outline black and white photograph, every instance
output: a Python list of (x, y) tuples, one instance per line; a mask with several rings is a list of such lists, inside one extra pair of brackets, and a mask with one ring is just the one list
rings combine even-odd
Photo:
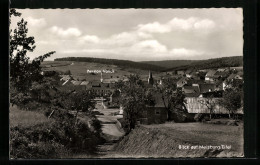
[(23, 9), (11, 8), (9, 20), (9, 64), (10, 68), (9, 79), (9, 153), (10, 159), (78, 159), (164, 158), (244, 158), (244, 108), (243, 31), (243, 8), (192, 8), (142, 9), (138, 8), (116, 9)]

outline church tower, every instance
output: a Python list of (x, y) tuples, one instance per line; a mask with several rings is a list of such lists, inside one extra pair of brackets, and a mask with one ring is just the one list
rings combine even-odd
[(153, 76), (152, 78), (152, 74), (149, 70), (148, 84), (149, 84), (153, 85), (154, 83)]
[(103, 82), (102, 71), (101, 72), (101, 79), (100, 77), (101, 84)]

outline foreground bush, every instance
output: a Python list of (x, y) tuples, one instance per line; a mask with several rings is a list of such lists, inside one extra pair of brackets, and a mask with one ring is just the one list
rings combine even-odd
[(57, 110), (53, 116), (55, 118), (55, 122), (49, 123), (43, 123), (31, 126), (24, 127), (20, 126), (11, 127), (10, 132), (10, 147), (11, 151), (10, 154), (11, 158), (63, 158), (67, 158), (76, 152), (83, 152), (86, 154), (95, 154), (97, 150), (97, 146), (104, 141), (100, 136), (100, 132), (99, 131), (100, 127), (96, 120), (94, 120), (95, 125), (94, 127), (95, 129), (99, 128), (98, 130), (92, 131), (87, 124), (79, 121), (75, 126), (74, 116), (68, 113), (64, 110)]

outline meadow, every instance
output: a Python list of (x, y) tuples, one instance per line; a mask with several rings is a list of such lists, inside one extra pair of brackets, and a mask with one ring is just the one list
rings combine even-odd
[[(116, 72), (112, 73), (103, 73), (103, 78), (111, 78), (111, 76), (114, 78), (118, 77), (120, 78), (129, 76), (131, 74), (138, 74), (142, 80), (147, 80), (149, 74), (149, 70), (144, 70), (132, 68), (121, 67), (114, 65), (96, 63), (88, 62), (80, 62), (60, 61), (45, 61), (41, 64), (44, 70), (52, 70), (63, 73), (69, 70), (71, 73), (74, 79), (79, 80), (85, 80), (89, 81), (96, 80), (100, 80), (100, 74), (95, 74), (87, 73), (87, 70), (97, 70), (112, 69)], [(159, 79), (162, 75), (164, 73), (158, 72), (153, 72), (153, 77)]]

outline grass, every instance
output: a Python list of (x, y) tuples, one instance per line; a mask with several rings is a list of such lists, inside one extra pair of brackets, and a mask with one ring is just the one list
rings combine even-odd
[(52, 120), (54, 119), (48, 119), (43, 113), (39, 112), (31, 111), (21, 110), (17, 107), (15, 106), (11, 106), (9, 110), (10, 127), (21, 126), (26, 127), (33, 126), (39, 124), (49, 124), (54, 121)]
[[(145, 70), (138, 69), (132, 68), (123, 68), (113, 65), (102, 64), (86, 62), (73, 62), (74, 64), (70, 65), (72, 62), (64, 61), (45, 61), (47, 62), (43, 62), (42, 66), (43, 66), (45, 70), (52, 70), (60, 72), (64, 72), (68, 70), (70, 70), (73, 77), (73, 78), (81, 80), (85, 79), (88, 81), (96, 80), (100, 80), (100, 74), (93, 75), (88, 73), (87, 74), (87, 70), (95, 70), (112, 69), (116, 72), (114, 73), (105, 73), (103, 74), (103, 78), (111, 78), (112, 75), (114, 78), (118, 76), (121, 78), (126, 75), (135, 74), (139, 74), (142, 80), (147, 80), (149, 71)], [(158, 78), (163, 74), (161, 73), (157, 73), (153, 72), (153, 76)]]
[[(239, 126), (232, 126), (211, 124), (199, 123), (164, 123), (166, 124), (152, 125), (142, 125), (133, 130), (126, 136), (115, 146), (114, 150), (102, 157), (115, 157), (119, 158), (128, 157), (136, 157), (134, 158), (141, 157), (172, 157), (176, 158), (181, 157), (239, 157), (243, 156), (243, 124), (239, 122)], [(219, 149), (179, 149), (179, 145), (192, 146), (214, 146), (227, 145), (232, 147), (230, 148), (217, 150)]]
[(190, 144), (199, 145), (232, 145), (232, 149), (230, 150), (237, 151), (241, 151), (243, 148), (243, 125), (241, 122), (239, 126), (218, 125), (216, 124), (209, 124), (201, 123), (195, 122), (197, 123), (168, 123), (157, 125), (150, 125), (144, 126), (144, 127), (152, 129), (158, 129), (163, 132), (161, 133), (166, 133), (170, 136), (173, 136), (175, 140), (180, 140), (186, 142)]

